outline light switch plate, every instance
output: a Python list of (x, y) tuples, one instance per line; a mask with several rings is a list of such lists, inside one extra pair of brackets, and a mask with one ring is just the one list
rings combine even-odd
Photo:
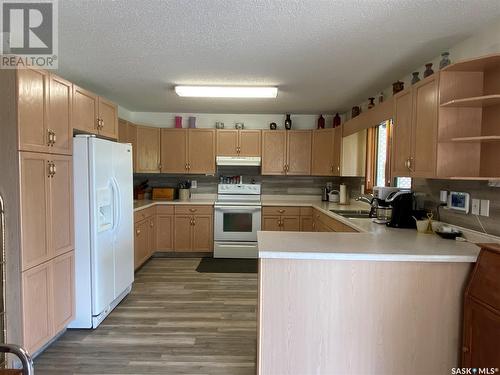
[(197, 180), (192, 180), (191, 183), (191, 188), (196, 189), (197, 187)]
[(480, 215), (480, 211), (481, 201), (480, 199), (472, 199), (471, 213), (474, 215)]
[(489, 211), (490, 201), (488, 200), (481, 200), (480, 215), (482, 216), (489, 217)]

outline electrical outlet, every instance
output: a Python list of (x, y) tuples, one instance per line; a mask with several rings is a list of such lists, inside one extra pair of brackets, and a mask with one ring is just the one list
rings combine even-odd
[(480, 199), (472, 199), (472, 203), (471, 212), (473, 215), (480, 215), (480, 211), (481, 201)]
[(480, 215), (482, 216), (489, 217), (489, 211), (490, 201), (488, 200), (481, 200), (480, 211)]
[(197, 182), (196, 180), (192, 180), (191, 183), (191, 188), (196, 189), (197, 187)]

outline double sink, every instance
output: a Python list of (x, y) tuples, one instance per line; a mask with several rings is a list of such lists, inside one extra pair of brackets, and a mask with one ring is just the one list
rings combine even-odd
[(350, 218), (369, 218), (370, 211), (368, 210), (330, 210), (330, 211), (343, 217)]

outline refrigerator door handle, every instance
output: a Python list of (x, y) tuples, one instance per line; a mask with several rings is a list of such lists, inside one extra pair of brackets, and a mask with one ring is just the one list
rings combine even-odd
[(113, 177), (112, 176), (111, 180), (113, 191), (113, 196), (114, 200), (113, 204), (114, 206), (113, 211), (114, 215), (113, 226), (113, 230), (117, 230), (115, 229), (119, 227), (120, 218), (121, 214), (120, 209), (120, 201), (121, 203), (120, 194), (120, 190), (117, 182), (115, 178)]

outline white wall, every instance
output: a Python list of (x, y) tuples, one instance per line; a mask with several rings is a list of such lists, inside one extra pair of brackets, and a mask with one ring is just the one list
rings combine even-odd
[[(119, 116), (134, 123), (160, 127), (174, 127), (175, 120), (175, 116), (182, 116), (183, 120), (183, 127), (187, 127), (188, 117), (192, 116), (196, 117), (196, 126), (200, 128), (214, 128), (216, 122), (224, 122), (226, 128), (234, 128), (235, 122), (243, 122), (246, 129), (268, 129), (271, 122), (275, 122), (279, 128), (284, 129), (285, 115), (267, 114), (217, 114), (195, 113), (176, 113), (154, 112), (132, 112), (119, 108)], [(292, 122), (292, 129), (309, 129), (316, 128), (319, 115), (304, 115), (296, 114), (291, 116)], [(332, 127), (333, 116), (329, 115), (324, 115), (327, 127)]]
[[(495, 53), (500, 53), (500, 19), (493, 23), (486, 25), (479, 30), (471, 37), (455, 45), (448, 49), (452, 63), (456, 62), (460, 60), (469, 59)], [(425, 67), (425, 63), (429, 62), (433, 63), (433, 69), (435, 72), (439, 70), (439, 63), (442, 57), (437, 55), (432, 61), (418, 62), (422, 63), (403, 77), (400, 77), (399, 80), (405, 82), (405, 88), (411, 87), (411, 73), (415, 71), (421, 72), (419, 76), (422, 80)], [(392, 85), (385, 88), (381, 88), (384, 95), (387, 98), (392, 96)], [(363, 111), (367, 110), (368, 101), (358, 104), (362, 106)], [(368, 95), (367, 93), (366, 97), (372, 96), (378, 98), (380, 91)], [(344, 114), (344, 118), (350, 118), (350, 111)], [(356, 105), (354, 102), (352, 105)]]

